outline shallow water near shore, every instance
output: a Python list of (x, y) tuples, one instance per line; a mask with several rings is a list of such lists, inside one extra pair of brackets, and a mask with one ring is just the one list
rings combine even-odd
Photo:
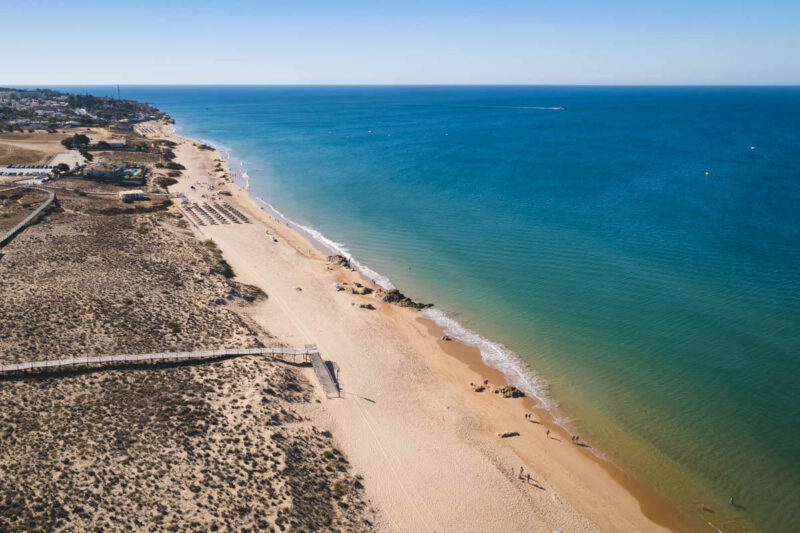
[[(122, 87), (123, 97), (148, 101), (174, 117), (180, 134), (225, 145), (247, 168), (251, 191), (300, 223), (317, 229), (416, 299), (435, 302), (451, 319), (520, 356), (550, 386), (539, 390), (570, 420), (566, 424), (587, 441), (680, 504), (724, 531), (753, 527), (773, 531), (796, 531), (800, 523), (800, 308), (800, 88), (398, 87)], [(113, 95), (117, 88), (63, 88)], [(700, 513), (701, 502), (716, 512)], [(727, 504), (731, 495), (741, 507)]]

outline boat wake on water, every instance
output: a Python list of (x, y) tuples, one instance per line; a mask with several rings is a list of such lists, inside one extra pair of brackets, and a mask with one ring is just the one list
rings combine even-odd
[(492, 107), (511, 109), (534, 110), (543, 110), (562, 111), (566, 109), (562, 106), (551, 107), (545, 106), (494, 106)]

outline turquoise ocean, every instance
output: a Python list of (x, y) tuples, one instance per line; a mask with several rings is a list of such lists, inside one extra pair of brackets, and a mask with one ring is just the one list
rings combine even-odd
[[(700, 515), (720, 530), (800, 531), (800, 88), (758, 87), (368, 87), (122, 86), (122, 97), (147, 101), (173, 116), (178, 133), (217, 144), (247, 181), (252, 194), (351, 254), (383, 284), (395, 286), (416, 299), (437, 304), (433, 318), (461, 338), (479, 345), (487, 362), (499, 368), (598, 452), (675, 500), (684, 513)], [(116, 87), (54, 87), (115, 96)], [(701, 502), (716, 512), (700, 513)]]

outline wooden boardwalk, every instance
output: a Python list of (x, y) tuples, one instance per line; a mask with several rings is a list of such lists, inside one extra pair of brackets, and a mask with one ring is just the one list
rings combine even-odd
[(196, 361), (238, 356), (255, 355), (290, 356), (294, 358), (300, 355), (310, 358), (314, 356), (319, 357), (319, 352), (316, 346), (310, 345), (301, 349), (277, 347), (242, 349), (211, 350), (207, 351), (136, 354), (95, 356), (43, 361), (27, 362), (5, 365), (0, 365), (0, 375), (19, 373), (38, 372), (96, 366), (117, 366), (123, 364), (161, 364), (171, 362)]
[(340, 390), (337, 382), (335, 378), (332, 374), (329, 367), (322, 359), (319, 353), (310, 353), (309, 356), (310, 361), (325, 393), (329, 398), (333, 395), (340, 396)]
[(48, 194), (48, 198), (22, 221), (10, 230), (0, 238), (0, 247), (4, 246), (8, 242), (20, 231), (33, 220), (54, 201), (55, 195), (53, 192), (39, 187), (22, 185), (24, 186), (17, 186), (6, 189), (0, 189), (0, 192), (5, 192), (21, 188), (41, 191)]

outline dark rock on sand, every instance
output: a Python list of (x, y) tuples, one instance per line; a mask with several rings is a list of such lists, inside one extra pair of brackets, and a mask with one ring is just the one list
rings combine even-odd
[(495, 389), (494, 392), (496, 394), (500, 394), (506, 398), (512, 398), (525, 397), (525, 393), (513, 386), (503, 386), (505, 387)]
[(350, 266), (349, 260), (345, 257), (339, 254), (331, 256), (327, 257), (329, 262), (335, 265), (349, 268)]
[(358, 288), (352, 288), (350, 289), (352, 294), (359, 295), (368, 295), (374, 292), (371, 288), (363, 286), (359, 284), (356, 284)]
[(378, 299), (384, 302), (393, 304), (402, 307), (409, 307), (417, 309), (425, 309), (433, 306), (433, 304), (425, 304), (416, 302), (407, 297), (397, 289), (387, 290), (378, 289), (375, 294)]

